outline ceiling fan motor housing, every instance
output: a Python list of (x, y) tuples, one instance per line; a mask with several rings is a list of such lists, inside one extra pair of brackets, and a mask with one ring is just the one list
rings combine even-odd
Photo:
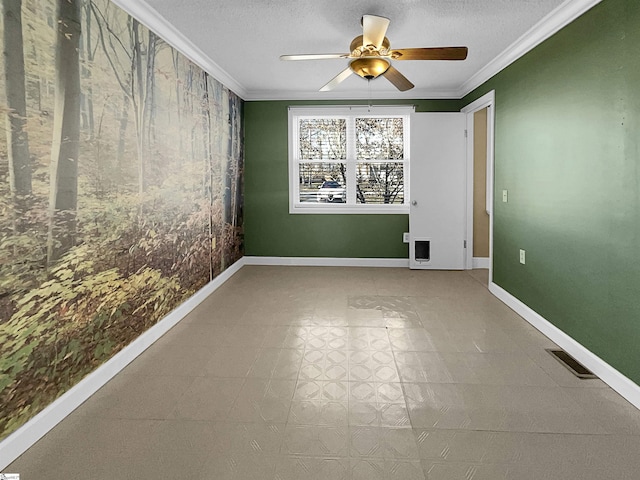
[(390, 62), (386, 58), (380, 57), (363, 57), (351, 61), (350, 66), (352, 71), (361, 77), (369, 80), (374, 79), (386, 72), (390, 66)]
[[(363, 35), (359, 35), (353, 39), (350, 45), (350, 51), (352, 52), (359, 51), (361, 52), (370, 46), (364, 45), (364, 39)], [(385, 50), (385, 51), (390, 49), (390, 43), (389, 39), (385, 36), (380, 47), (376, 50)], [(373, 46), (375, 50), (375, 46)]]

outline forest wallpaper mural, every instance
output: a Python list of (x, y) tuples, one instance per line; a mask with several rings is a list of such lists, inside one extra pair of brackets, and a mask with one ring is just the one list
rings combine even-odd
[(5, 133), (0, 139), (0, 440), (8, 435), (210, 281), (242, 256), (242, 189), (243, 167), (242, 100), (134, 19), (107, 0), (2, 0), (1, 36), (3, 56), (0, 60), (1, 123)]

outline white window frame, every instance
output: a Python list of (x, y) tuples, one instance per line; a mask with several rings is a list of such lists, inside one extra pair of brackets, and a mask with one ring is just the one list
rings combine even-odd
[[(289, 214), (409, 214), (410, 156), (410, 116), (415, 111), (415, 106), (374, 106), (358, 105), (337, 107), (321, 106), (289, 107), (288, 118), (288, 154), (289, 176)], [(402, 117), (404, 121), (403, 142), (404, 140), (403, 164), (404, 204), (356, 204), (356, 167), (357, 161), (355, 153), (355, 130), (354, 126), (356, 117)], [(347, 172), (347, 203), (324, 203), (300, 202), (299, 179), (299, 167), (300, 161), (298, 143), (299, 137), (298, 126), (300, 117), (319, 118), (347, 118), (347, 158), (343, 161), (332, 161), (326, 163), (345, 163)]]

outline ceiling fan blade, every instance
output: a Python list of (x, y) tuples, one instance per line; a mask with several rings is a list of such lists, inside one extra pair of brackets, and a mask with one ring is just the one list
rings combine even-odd
[(372, 15), (365, 15), (362, 17), (363, 35), (363, 46), (374, 45), (377, 49), (381, 46), (385, 37), (388, 26), (390, 22), (388, 18)]
[(313, 60), (332, 59), (347, 58), (351, 55), (347, 53), (341, 53), (339, 54), (307, 54), (285, 55), (281, 55), (279, 59), (287, 61), (296, 60)]
[(320, 89), (320, 91), (330, 91), (347, 78), (352, 74), (352, 70), (348, 67), (340, 73)]
[(385, 78), (393, 84), (397, 89), (401, 91), (405, 91), (409, 90), (415, 86), (405, 77), (405, 76), (392, 66), (389, 66), (385, 73), (382, 74)]
[(399, 49), (391, 51), (391, 55), (394, 60), (462, 60), (466, 59), (468, 51), (468, 47), (436, 47), (432, 48), (417, 48)]

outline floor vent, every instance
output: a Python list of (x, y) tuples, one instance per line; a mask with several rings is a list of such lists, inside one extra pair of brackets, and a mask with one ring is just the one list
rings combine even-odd
[(548, 352), (577, 377), (581, 379), (594, 379), (598, 378), (597, 376), (563, 350), (547, 349), (545, 350)]

